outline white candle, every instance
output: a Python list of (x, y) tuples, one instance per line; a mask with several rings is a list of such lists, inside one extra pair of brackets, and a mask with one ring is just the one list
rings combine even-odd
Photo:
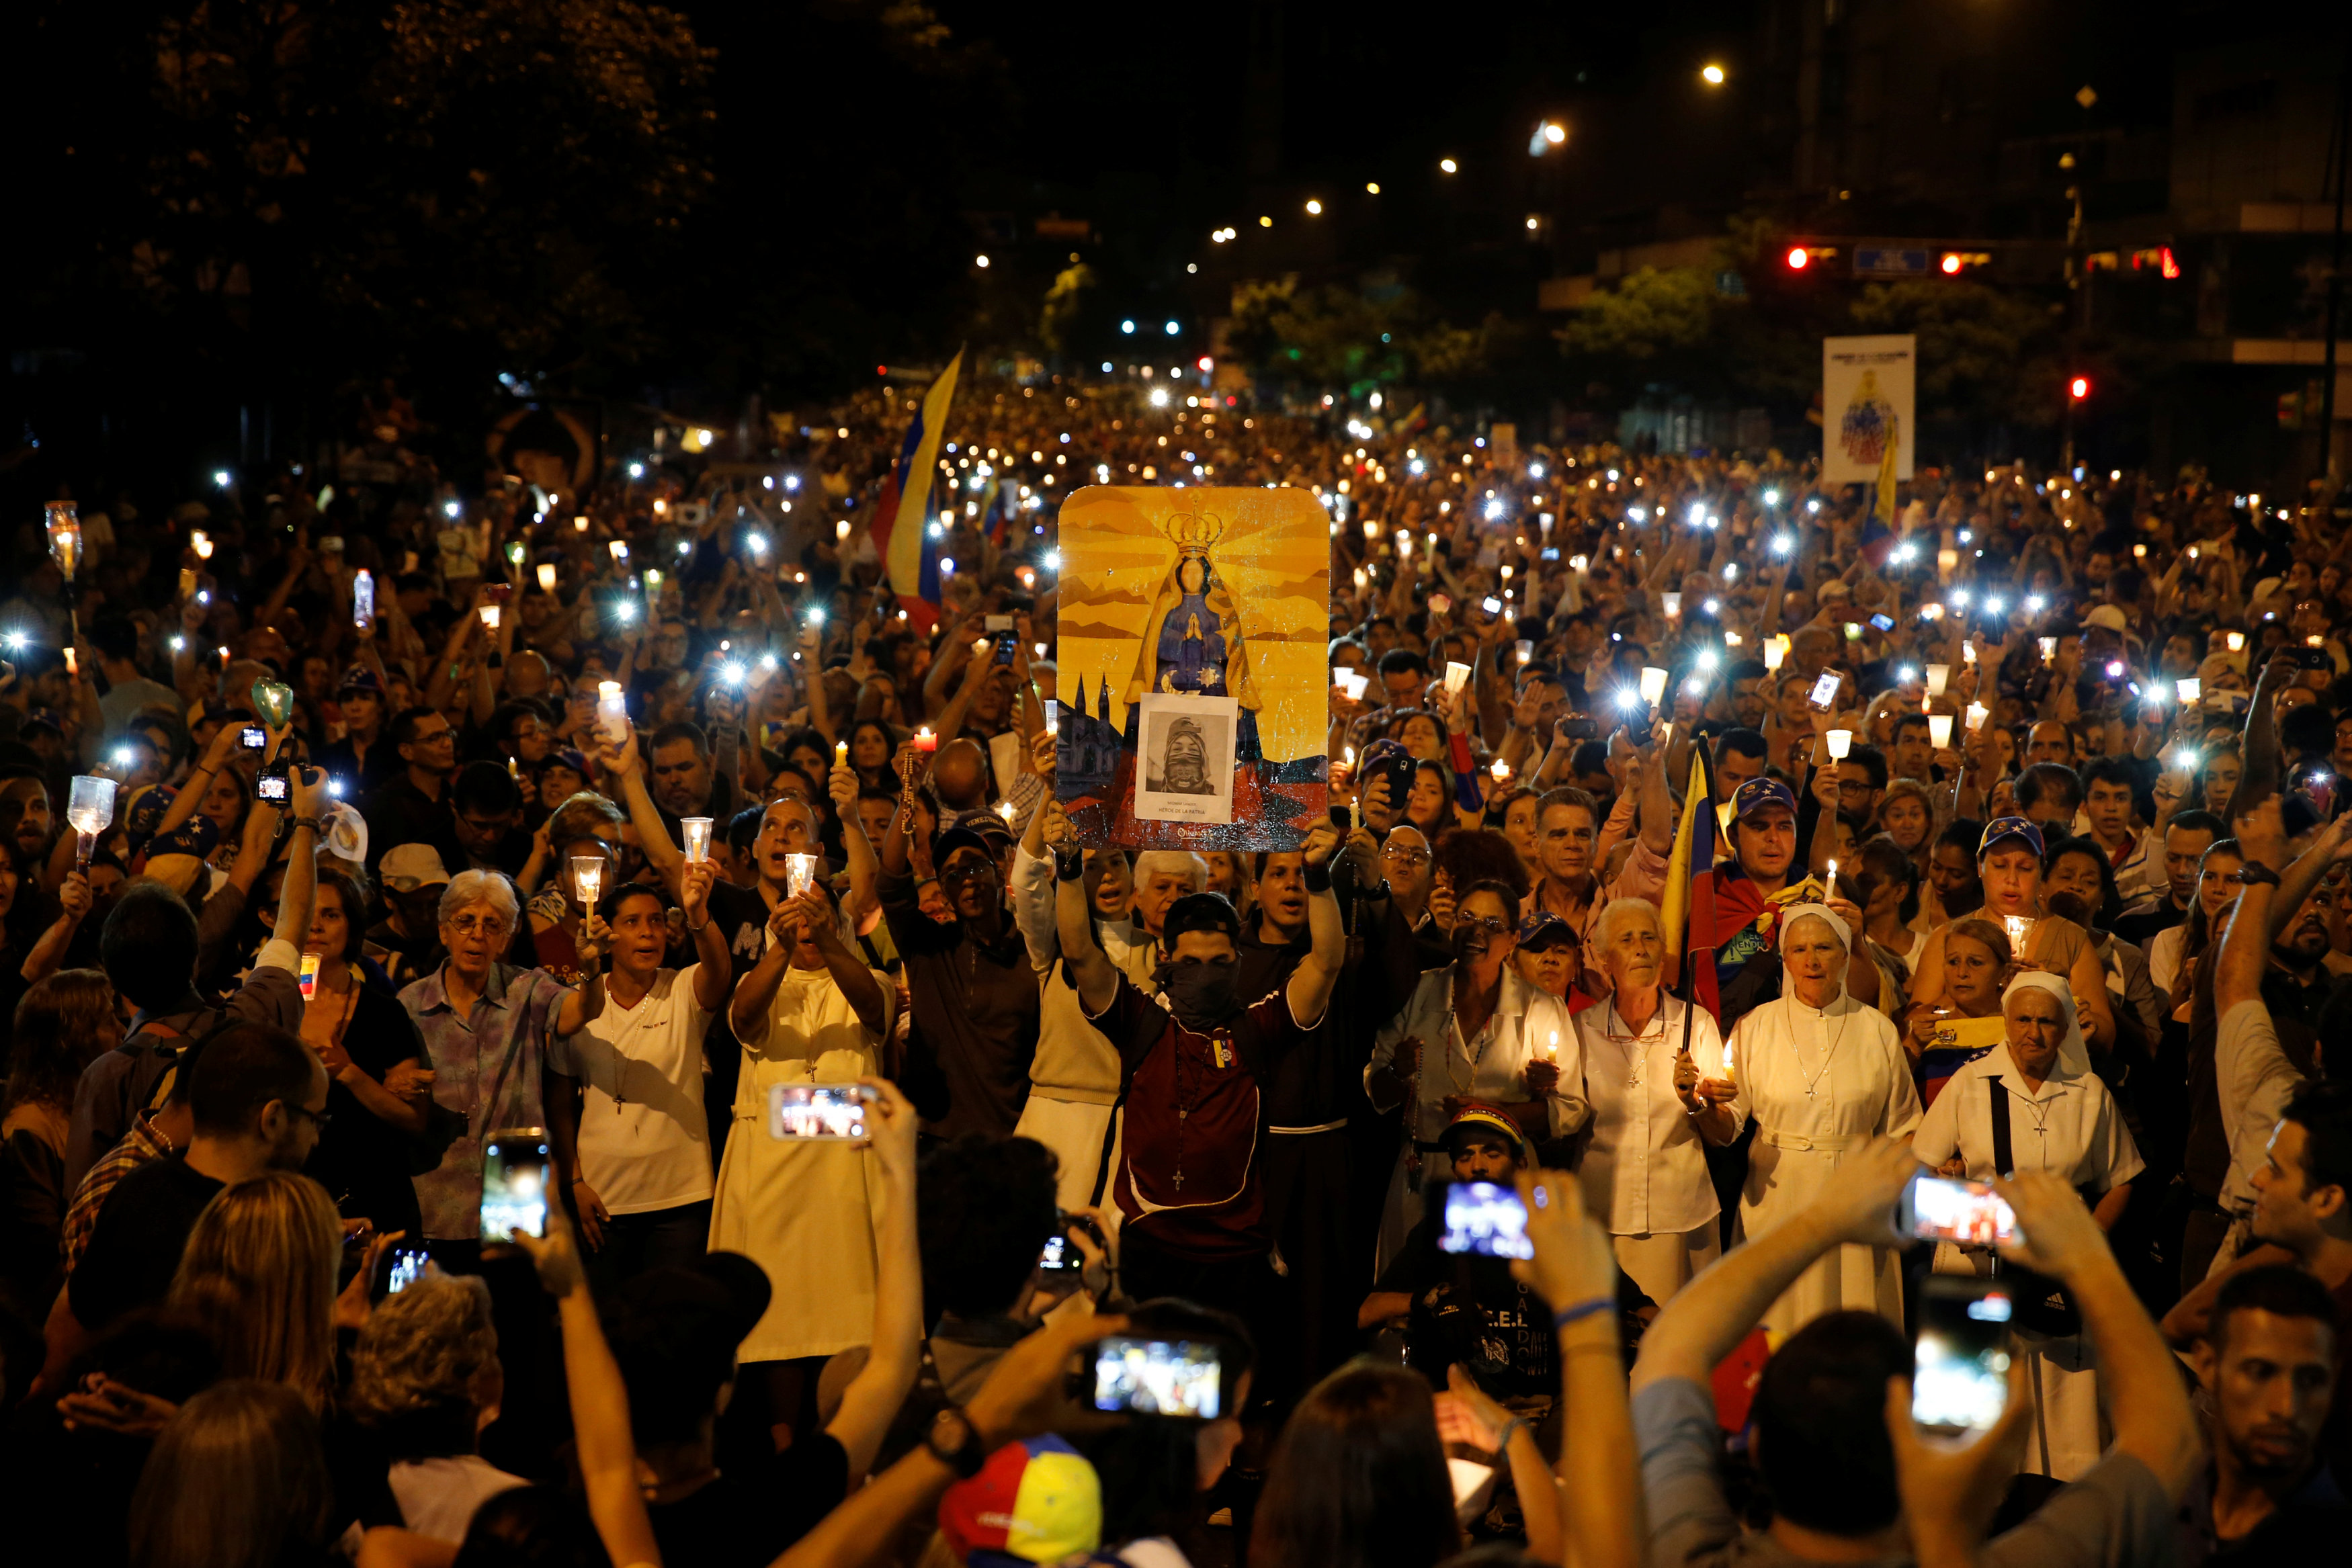
[(1931, 664), (1926, 666), (1926, 687), (1927, 695), (1932, 697), (1944, 695), (1948, 685), (1950, 671), (1948, 664)]
[(1954, 716), (1948, 714), (1932, 714), (1928, 716), (1932, 746), (1938, 750), (1947, 748), (1949, 744)]
[(686, 860), (691, 864), (708, 860), (714, 819), (707, 817), (687, 817), (680, 820), (683, 832)]
[(1832, 729), (1826, 732), (1825, 741), (1828, 753), (1832, 761), (1843, 760), (1850, 754), (1853, 737), (1852, 731), (1843, 729)]
[(1981, 730), (1989, 716), (1989, 710), (1983, 704), (1971, 702), (1966, 711), (1966, 728), (1972, 734)]

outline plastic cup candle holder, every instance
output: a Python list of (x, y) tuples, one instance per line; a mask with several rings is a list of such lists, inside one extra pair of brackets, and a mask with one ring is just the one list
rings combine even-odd
[(1927, 664), (1926, 668), (1926, 691), (1930, 697), (1944, 696), (1948, 682), (1950, 671), (1948, 664)]
[(625, 695), (620, 683), (612, 681), (599, 682), (598, 711), (600, 730), (606, 740), (615, 745), (622, 744), (627, 737), (627, 722)]
[(542, 592), (552, 594), (556, 591), (558, 573), (558, 568), (554, 562), (540, 563), (536, 570), (538, 581)]
[(1472, 673), (1472, 666), (1449, 660), (1444, 672), (1444, 685), (1449, 695), (1459, 695), (1468, 681)]
[(1670, 620), (1678, 619), (1681, 613), (1683, 595), (1678, 591), (1667, 591), (1660, 594), (1664, 614)]
[(1652, 706), (1657, 706), (1664, 696), (1670, 674), (1664, 669), (1654, 666), (1645, 666), (1641, 670), (1639, 689), (1643, 701)]
[(99, 836), (112, 823), (117, 790), (116, 780), (96, 776), (81, 775), (71, 779), (67, 816), (79, 836), (79, 865), (88, 867)]
[(1948, 714), (1932, 714), (1927, 716), (1932, 747), (1938, 750), (1946, 749), (1949, 745), (1954, 716)]
[(1968, 707), (1966, 713), (1966, 727), (1971, 735), (1981, 730), (1989, 716), (1989, 710), (1983, 704), (1972, 702)]
[(83, 538), (76, 504), (69, 501), (52, 501), (46, 505), (46, 526), (49, 549), (66, 582), (74, 582), (82, 557)]
[(814, 885), (818, 860), (817, 856), (808, 853), (791, 853), (786, 856), (787, 883), (787, 895), (795, 898)]
[(686, 859), (690, 864), (708, 860), (714, 820), (708, 817), (687, 817), (680, 819)]
[(1824, 738), (1828, 754), (1832, 761), (1843, 761), (1849, 756), (1853, 740), (1853, 732), (1845, 729), (1832, 729), (1826, 732)]
[(585, 912), (593, 909), (601, 891), (605, 862), (602, 856), (574, 856), (569, 860), (573, 889)]
[(1050, 737), (1058, 736), (1058, 720), (1060, 705), (1057, 699), (1044, 699), (1043, 704), (1045, 717), (1045, 733)]
[(2198, 702), (2201, 695), (2201, 679), (2195, 677), (2188, 677), (2176, 680), (2176, 690), (2179, 700), (2185, 705)]
[(1785, 634), (1776, 634), (1766, 641), (1763, 647), (1764, 661), (1769, 671), (1776, 672), (1782, 666), (1790, 649), (1791, 640)]

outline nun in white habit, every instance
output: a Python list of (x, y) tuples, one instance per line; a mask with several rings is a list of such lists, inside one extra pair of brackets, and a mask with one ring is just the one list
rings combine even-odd
[[(1735, 1029), (1727, 1049), (1737, 1092), (1706, 1131), (1716, 1141), (1728, 1143), (1751, 1116), (1757, 1123), (1735, 1233), (1738, 1240), (1753, 1239), (1802, 1210), (1832, 1182), (1844, 1154), (1874, 1138), (1908, 1136), (1921, 1122), (1921, 1103), (1898, 1034), (1885, 1014), (1850, 997), (1843, 981), (1854, 936), (1825, 904), (1791, 906), (1780, 922), (1780, 943), (1784, 972), (1782, 996), (1747, 1013)], [(1801, 1275), (1765, 1314), (1764, 1323), (1777, 1342), (1826, 1312), (1870, 1310), (1901, 1323), (1900, 1260), (1895, 1250), (1846, 1243), (1826, 1254)]]

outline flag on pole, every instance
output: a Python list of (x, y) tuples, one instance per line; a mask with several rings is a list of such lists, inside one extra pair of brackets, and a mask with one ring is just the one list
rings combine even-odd
[(898, 457), (886, 480), (871, 528), (873, 542), (900, 606), (915, 630), (927, 635), (938, 622), (941, 600), (939, 567), (939, 540), (929, 533), (929, 499), (940, 444), (961, 365), (961, 350), (925, 395), (906, 433)]
[(989, 501), (982, 518), (982, 533), (992, 546), (1000, 550), (1005, 548), (1009, 538), (1012, 516), (1016, 507), (1013, 494), (1017, 482), (1003, 478), (992, 486)]
[(1703, 740), (1695, 745), (1689, 780), (1669, 860), (1661, 914), (1662, 932), (1670, 949), (1681, 955), (1679, 996), (1719, 1017), (1719, 997), (1713, 936), (1717, 926), (1714, 869), (1717, 824), (1707, 749)]
[(1893, 413), (1885, 415), (1885, 437), (1871, 507), (1859, 538), (1860, 552), (1874, 570), (1882, 570), (1897, 540), (1891, 528), (1896, 517), (1897, 477), (1899, 445), (1897, 423)]

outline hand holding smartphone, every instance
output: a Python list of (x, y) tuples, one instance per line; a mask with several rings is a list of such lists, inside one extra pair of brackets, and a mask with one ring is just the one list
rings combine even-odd
[(1525, 1260), (1534, 1257), (1533, 1247), (1526, 1233), (1528, 1217), (1525, 1206), (1516, 1190), (1492, 1183), (1473, 1181), (1448, 1183), (1444, 1198), (1444, 1226), (1437, 1241), (1440, 1249), (1449, 1254)]
[(1160, 1341), (1114, 1334), (1097, 1342), (1093, 1352), (1092, 1406), (1096, 1410), (1207, 1421), (1225, 1414), (1222, 1344), (1207, 1341)]
[(533, 1126), (494, 1130), (484, 1139), (480, 1239), (485, 1243), (509, 1243), (518, 1232), (542, 1238), (546, 1233), (548, 1194), (547, 1172), (549, 1151), (545, 1128)]
[(2012, 1299), (2001, 1281), (1930, 1275), (1920, 1300), (1915, 1341), (1911, 1418), (1925, 1433), (1948, 1439), (1971, 1439), (1998, 1422), (2008, 1404)]
[(769, 1089), (769, 1134), (776, 1140), (861, 1141), (866, 1140), (869, 1111), (878, 1095), (871, 1086), (861, 1084), (779, 1083)]
[(1906, 1188), (1898, 1204), (1897, 1228), (1903, 1235), (1916, 1239), (1947, 1241), (1964, 1246), (2005, 1246), (2016, 1244), (2022, 1237), (2012, 1208), (1986, 1183), (1938, 1176), (1923, 1171)]

